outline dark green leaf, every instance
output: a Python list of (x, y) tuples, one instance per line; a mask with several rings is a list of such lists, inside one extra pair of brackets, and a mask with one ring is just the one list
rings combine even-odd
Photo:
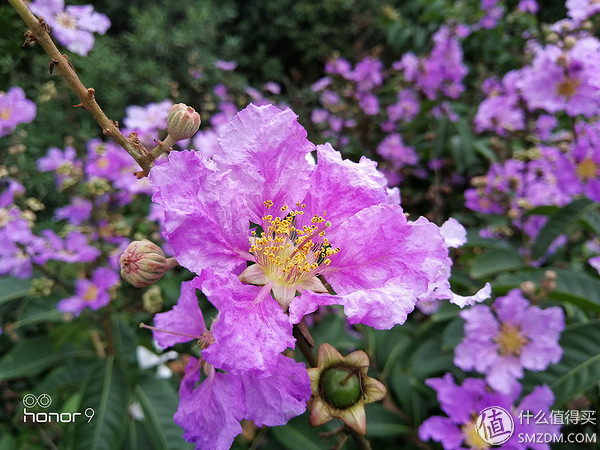
[(27, 279), (25, 280), (17, 278), (11, 277), (2, 277), (0, 280), (0, 305), (15, 299), (23, 297), (27, 295), (31, 287), (31, 279)]
[(523, 267), (524, 263), (523, 259), (519, 254), (517, 250), (512, 248), (491, 248), (475, 257), (472, 262), (470, 272), (471, 276), (475, 278), (484, 278), (496, 273), (505, 271), (516, 270)]
[(53, 348), (52, 342), (45, 337), (41, 336), (22, 341), (15, 345), (0, 361), (0, 380), (7, 379), (33, 376), (38, 374), (62, 361), (92, 356), (92, 352), (85, 350), (70, 350), (58, 352)]
[(555, 397), (555, 406), (563, 406), (589, 388), (598, 384), (600, 377), (600, 349), (598, 345), (600, 341), (600, 319), (586, 323), (580, 323), (569, 326), (561, 335), (560, 344), (563, 349), (563, 357), (558, 364), (550, 366), (546, 371), (538, 373), (528, 373), (523, 383), (530, 387), (544, 383), (548, 384), (554, 393)]
[(333, 441), (325, 442), (325, 440), (319, 436), (319, 432), (325, 431), (322, 427), (312, 428), (308, 422), (308, 413), (293, 419), (284, 426), (271, 428), (271, 432), (281, 445), (281, 447), (291, 450), (327, 450), (331, 448)]
[(109, 450), (121, 447), (128, 423), (128, 410), (130, 398), (129, 387), (117, 366), (113, 356), (109, 356), (104, 360), (99, 361), (96, 367), (92, 369), (90, 377), (83, 391), (80, 409), (83, 413), (91, 408), (94, 412), (93, 417), (88, 422), (88, 417), (82, 417), (82, 420), (76, 422), (73, 434), (73, 449), (92, 450)]
[(600, 213), (597, 209), (589, 211), (585, 214), (583, 216), (581, 220), (584, 226), (590, 230), (590, 231), (600, 237)]
[(137, 339), (135, 334), (131, 327), (121, 318), (116, 314), (111, 317), (111, 324), (113, 340), (113, 344), (115, 349), (115, 359), (121, 371), (127, 378), (131, 384), (135, 375), (137, 374), (139, 367), (136, 354)]
[(563, 207), (551, 215), (546, 223), (539, 233), (532, 247), (532, 255), (533, 259), (538, 259), (542, 257), (557, 237), (568, 232), (570, 228), (589, 212), (597, 208), (597, 204), (586, 198), (581, 198)]
[(169, 381), (158, 378), (152, 375), (148, 375), (141, 380), (138, 386), (135, 387), (134, 394), (141, 406), (144, 414), (143, 421), (148, 435), (155, 449), (176, 449), (193, 448), (192, 444), (186, 445), (182, 437), (183, 433), (182, 428), (173, 422), (173, 416), (177, 409), (179, 400), (178, 394)]

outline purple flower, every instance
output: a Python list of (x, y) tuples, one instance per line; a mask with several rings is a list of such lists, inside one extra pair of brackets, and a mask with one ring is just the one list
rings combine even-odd
[(593, 15), (600, 12), (600, 4), (593, 0), (567, 0), (565, 5), (567, 9), (567, 15), (577, 22), (581, 22)]
[[(520, 392), (520, 386), (509, 393), (505, 394), (490, 392), (483, 379), (466, 378), (460, 386), (454, 383), (452, 375), (448, 373), (442, 378), (429, 379), (425, 382), (436, 391), (441, 408), (448, 417), (434, 416), (425, 420), (419, 429), (419, 438), (425, 441), (431, 439), (440, 442), (446, 450), (469, 448), (488, 448), (489, 446), (480, 436), (477, 429), (477, 420), (482, 411), (489, 407), (497, 407), (502, 408), (512, 416), (514, 425), (512, 437), (502, 445), (503, 449), (525, 450), (529, 444), (519, 442), (518, 436), (529, 435), (533, 437), (535, 433), (559, 433), (560, 425), (547, 425), (535, 422), (526, 418), (532, 414), (542, 414), (546, 417), (550, 417), (550, 411), (554, 398), (552, 391), (546, 385), (535, 387), (532, 393), (524, 397), (518, 405), (514, 404)], [(540, 450), (550, 448), (546, 443), (535, 447)]]
[(271, 81), (264, 83), (263, 88), (264, 90), (276, 95), (280, 94), (281, 91), (281, 87), (278, 83)]
[[(253, 370), (230, 373), (217, 372), (215, 368), (223, 368), (210, 357), (219, 353), (212, 350), (227, 345), (226, 341), (233, 337), (222, 334), (217, 328), (225, 316), (220, 312), (210, 331), (206, 327), (196, 294), (196, 287), (202, 286), (207, 292), (210, 300), (221, 306), (225, 297), (216, 302), (218, 284), (208, 289), (202, 285), (202, 278), (181, 284), (181, 294), (177, 304), (170, 312), (156, 314), (154, 335), (159, 345), (165, 347), (197, 338), (202, 350), (202, 360), (191, 358), (186, 368), (186, 372), (180, 387), (180, 403), (174, 419), (184, 430), (184, 439), (196, 443), (196, 449), (226, 449), (230, 447), (234, 437), (242, 431), (239, 422), (243, 419), (253, 420), (257, 426), (272, 426), (283, 425), (290, 419), (304, 412), (310, 393), (310, 381), (304, 365), (296, 362), (278, 353), (272, 354), (273, 373), (265, 374)], [(227, 348), (226, 368), (245, 366), (238, 361), (251, 358), (245, 351), (254, 347), (260, 349), (263, 342), (250, 340), (238, 347)], [(246, 327), (239, 324), (237, 340), (250, 339), (250, 335), (245, 335)], [(203, 366), (207, 377), (198, 385)]]
[(418, 114), (420, 107), (416, 94), (411, 89), (406, 89), (398, 92), (397, 96), (398, 102), (387, 107), (387, 112), (388, 116), (391, 121), (410, 121)]
[(92, 203), (87, 199), (80, 197), (73, 197), (71, 201), (70, 205), (60, 208), (55, 211), (54, 219), (57, 220), (67, 219), (70, 224), (77, 226), (89, 219), (92, 209)]
[(379, 103), (378, 98), (374, 95), (370, 93), (358, 92), (358, 102), (359, 106), (363, 111), (367, 115), (376, 115), (379, 111)]
[(119, 274), (113, 270), (103, 267), (99, 267), (94, 273), (91, 280), (84, 278), (77, 280), (76, 289), (76, 295), (66, 299), (61, 300), (57, 305), (58, 311), (71, 313), (78, 316), (84, 308), (88, 308), (95, 310), (107, 305), (110, 301), (111, 296), (108, 290), (119, 283)]
[(232, 71), (236, 69), (237, 65), (237, 63), (232, 61), (227, 61), (219, 59), (215, 61), (214, 66), (219, 69), (225, 71)]
[(558, 342), (561, 333), (564, 328), (564, 314), (560, 307), (551, 307), (543, 310), (536, 306), (531, 306), (518, 289), (513, 289), (504, 297), (497, 298), (492, 308), (482, 305), (477, 305), (460, 313), (465, 322), (465, 336), (462, 342), (456, 347), (454, 361), (456, 365), (464, 370), (473, 370), (486, 374), (486, 380), (491, 387), (499, 392), (508, 393), (518, 384), (517, 380), (523, 377), (523, 368), (533, 371), (545, 370), (549, 364), (559, 362), (562, 356), (562, 349)]
[(594, 256), (596, 257), (589, 258), (588, 262), (598, 273), (600, 276), (600, 256)]
[[(16, 195), (21, 195), (25, 192), (24, 188), (21, 184), (14, 180), (10, 178), (0, 178), (0, 208), (6, 208), (10, 206), (13, 202)], [(0, 219), (0, 224), (2, 221)]]
[(123, 122), (128, 129), (137, 133), (140, 140), (149, 147), (152, 147), (155, 139), (159, 138), (159, 133), (167, 128), (167, 116), (173, 104), (170, 100), (163, 100), (162, 102), (154, 103), (150, 103), (144, 106), (138, 106), (134, 105), (126, 107), (126, 115)]
[(575, 116), (580, 114), (589, 117), (596, 114), (600, 105), (599, 95), (598, 74), (600, 63), (598, 56), (600, 45), (597, 39), (590, 37), (585, 37), (576, 41), (573, 47), (567, 51), (553, 45), (548, 45), (544, 48), (538, 47), (532, 64), (522, 69), (519, 86), (530, 109), (542, 109), (552, 113), (564, 110), (568, 115)]
[(523, 12), (528, 12), (532, 14), (536, 14), (539, 8), (539, 6), (536, 0), (520, 0), (518, 7), (519, 10)]
[(413, 148), (405, 145), (402, 140), (402, 137), (398, 134), (394, 133), (389, 135), (381, 142), (377, 148), (377, 153), (390, 162), (395, 169), (400, 169), (406, 165), (414, 165), (418, 163), (418, 158)]
[(383, 76), (382, 71), (383, 65), (381, 61), (375, 58), (370, 57), (366, 57), (356, 64), (355, 68), (351, 75), (352, 79), (356, 84), (358, 90), (364, 92), (369, 91), (383, 83)]
[(94, 42), (93, 32), (103, 34), (107, 31), (111, 24), (107, 16), (103, 14), (95, 12), (92, 5), (72, 6), (64, 6), (64, 0), (36, 0), (29, 5), (32, 12), (38, 16), (43, 17), (48, 24), (52, 28), (52, 33), (61, 44), (71, 51), (84, 56), (92, 49)]
[(19, 87), (11, 87), (6, 93), (0, 93), (0, 137), (10, 134), (18, 124), (31, 122), (36, 117), (36, 104), (26, 98), (23, 90)]
[(0, 242), (3, 242), (0, 246), (0, 275), (11, 275), (20, 278), (29, 278), (32, 274), (32, 257), (36, 252), (38, 248), (43, 246), (43, 240), (33, 234), (31, 229), (32, 224), (22, 217), (19, 208), (0, 208)]
[(57, 260), (70, 263), (85, 262), (90, 262), (95, 260), (101, 254), (100, 250), (87, 244), (87, 238), (83, 233), (76, 231), (72, 231), (63, 239), (58, 236), (53, 230), (42, 230), (42, 234), (45, 238), (45, 247), (38, 250), (39, 253), (36, 258), (36, 263), (43, 264), (49, 260)]
[(325, 66), (325, 72), (329, 74), (337, 74), (349, 80), (352, 79), (352, 67), (349, 61), (341, 57), (337, 57), (327, 62)]
[(82, 162), (76, 159), (76, 149), (68, 145), (63, 151), (55, 147), (49, 148), (47, 155), (37, 160), (37, 166), (38, 170), (43, 172), (50, 171), (54, 171), (56, 183), (59, 186), (63, 186), (65, 182), (81, 168)]
[[(280, 307), (279, 312), (265, 313), (261, 319), (266, 333), (271, 333), (278, 314), (289, 309), (291, 320), (296, 322), (322, 304), (344, 304), (351, 323), (361, 322), (379, 328), (389, 328), (406, 320), (418, 297), (446, 271), (448, 253), (438, 227), (423, 218), (410, 223), (393, 196), (388, 195), (385, 178), (375, 169), (375, 163), (365, 158), (358, 163), (346, 161), (329, 145), (314, 146), (306, 138), (306, 133), (291, 110), (282, 111), (272, 106), (257, 107), (250, 105), (235, 117), (221, 135), (219, 151), (208, 161), (196, 152), (171, 152), (168, 160), (152, 169), (150, 179), (157, 191), (152, 199), (163, 206), (167, 236), (179, 263), (198, 274), (213, 271), (225, 277), (238, 277), (245, 285), (227, 284), (240, 292), (240, 298), (255, 296), (254, 308), (258, 310), (272, 304), (271, 289)], [(324, 277), (338, 295), (330, 296), (317, 275)], [(306, 159), (307, 154), (316, 150), (318, 164), (312, 165)], [(233, 304), (223, 309), (233, 308), (240, 314), (252, 312)]]

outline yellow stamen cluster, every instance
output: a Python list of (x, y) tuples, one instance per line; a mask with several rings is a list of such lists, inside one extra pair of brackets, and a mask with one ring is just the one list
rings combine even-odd
[(597, 163), (590, 158), (586, 158), (577, 165), (576, 172), (579, 178), (586, 181), (597, 176), (600, 168)]
[(508, 355), (519, 356), (522, 348), (529, 340), (521, 334), (520, 329), (516, 326), (506, 323), (502, 323), (498, 334), (495, 339), (499, 346), (500, 353), (503, 355)]
[(83, 296), (83, 300), (89, 302), (94, 301), (97, 299), (98, 295), (98, 291), (97, 287), (93, 284), (91, 284), (86, 291)]
[(561, 96), (565, 97), (567, 100), (574, 96), (577, 92), (577, 88), (578, 88), (581, 82), (578, 78), (566, 77), (556, 85), (556, 93)]
[[(306, 205), (297, 203), (298, 209), (289, 211), (287, 204), (280, 208), (282, 213), (287, 213), (286, 217), (275, 217), (270, 214), (263, 217), (263, 232), (258, 238), (253, 230), (250, 251), (258, 264), (262, 266), (268, 277), (278, 282), (292, 285), (315, 276), (319, 273), (319, 269), (330, 264), (332, 255), (339, 252), (340, 248), (332, 248), (325, 234), (325, 229), (331, 226), (331, 223), (325, 220), (326, 211), (322, 216), (318, 215), (313, 216), (310, 221), (311, 225), (297, 226), (297, 216), (303, 216)], [(274, 205), (270, 199), (263, 203), (268, 210)]]

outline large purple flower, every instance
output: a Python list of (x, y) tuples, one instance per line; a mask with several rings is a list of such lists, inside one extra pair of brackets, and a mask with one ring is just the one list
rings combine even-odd
[(456, 347), (454, 361), (457, 366), (465, 370), (473, 370), (486, 374), (486, 379), (489, 385), (496, 390), (503, 393), (510, 393), (523, 375), (523, 368), (534, 371), (545, 370), (548, 365), (560, 361), (563, 353), (558, 341), (564, 326), (564, 314), (560, 307), (551, 307), (543, 310), (536, 306), (531, 306), (518, 289), (514, 289), (505, 296), (496, 299), (493, 309), (481, 304), (459, 313), (465, 321), (465, 339)]
[(11, 88), (5, 93), (0, 93), (0, 137), (11, 133), (18, 124), (23, 123), (30, 122), (36, 117), (36, 104), (25, 97), (24, 91), (20, 88), (15, 86)]
[(85, 56), (92, 48), (94, 44), (94, 39), (93, 32), (103, 34), (107, 31), (111, 24), (107, 16), (103, 14), (95, 12), (92, 5), (70, 6), (65, 7), (64, 0), (36, 0), (29, 5), (32, 12), (45, 20), (52, 29), (52, 33), (61, 44), (71, 51), (80, 55)]
[[(351, 323), (361, 322), (379, 328), (389, 328), (404, 321), (417, 300), (442, 273), (447, 279), (448, 253), (438, 227), (422, 218), (414, 222), (409, 221), (401, 208), (387, 192), (385, 178), (376, 170), (374, 162), (363, 157), (359, 163), (341, 159), (341, 155), (328, 145), (315, 146), (306, 139), (306, 133), (291, 110), (282, 111), (272, 106), (256, 107), (252, 104), (232, 119), (220, 138), (220, 148), (209, 161), (198, 152), (172, 152), (167, 161), (154, 167), (149, 179), (158, 191), (152, 198), (163, 206), (167, 236), (179, 263), (196, 273), (213, 271), (226, 277), (233, 275), (245, 283), (264, 287), (258, 290), (255, 302), (272, 301), (270, 291), (284, 312), (290, 310), (291, 319), (296, 322), (321, 304), (344, 304)], [(305, 157), (315, 150), (319, 164), (310, 164)], [(327, 284), (337, 295), (328, 295)], [(262, 317), (267, 329), (270, 318)]]

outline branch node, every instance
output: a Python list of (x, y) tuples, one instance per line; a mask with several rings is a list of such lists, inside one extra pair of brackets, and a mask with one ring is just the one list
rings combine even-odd
[(87, 89), (88, 95), (90, 98), (94, 98), (95, 90), (95, 89), (90, 87), (90, 88)]
[(24, 35), (26, 38), (23, 44), (23, 47), (29, 46), (31, 44), (37, 41), (37, 39), (33, 33), (29, 30), (25, 32)]
[(43, 17), (38, 17), (38, 21), (40, 26), (43, 28), (46, 33), (50, 33), (51, 31), (51, 29), (49, 25), (48, 25)]
[(75, 108), (79, 107), (85, 110), (87, 110), (87, 108), (81, 103), (77, 104), (72, 106)]
[(53, 74), (54, 67), (59, 64), (59, 61), (55, 60), (56, 59), (51, 59), (50, 63), (49, 64), (49, 73), (52, 74)]

